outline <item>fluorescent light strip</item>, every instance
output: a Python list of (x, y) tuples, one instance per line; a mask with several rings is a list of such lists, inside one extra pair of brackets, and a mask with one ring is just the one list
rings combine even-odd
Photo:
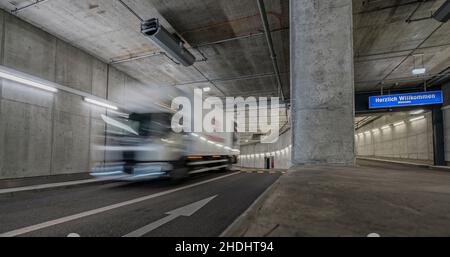
[(396, 123), (392, 125), (395, 127), (399, 127), (397, 126), (405, 125), (405, 122), (403, 121), (399, 122)]
[(410, 122), (413, 122), (425, 119), (425, 116), (419, 116), (421, 117), (417, 117), (410, 119)]
[(23, 76), (18, 72), (16, 73), (12, 71), (7, 71), (2, 68), (1, 70), (0, 68), (0, 78), (6, 79), (12, 81), (25, 85), (26, 85), (37, 88), (54, 93), (58, 92), (58, 89), (33, 80), (31, 79), (26, 78)]
[(116, 110), (118, 110), (118, 107), (112, 105), (99, 101), (89, 98), (85, 97), (84, 100), (85, 101), (91, 104), (92, 104), (109, 109)]
[(424, 113), (425, 111), (421, 109), (421, 110), (412, 111), (410, 114), (413, 115), (418, 115)]
[[(60, 90), (66, 92), (83, 97), (86, 102), (103, 107), (110, 109), (114, 111), (117, 111), (119, 108), (108, 103), (97, 100), (90, 98), (90, 94), (68, 87), (64, 86), (48, 81), (41, 79), (35, 77), (7, 67), (0, 65), (0, 79), (4, 79), (8, 80), (25, 85), (33, 87), (54, 93), (58, 92)], [(129, 115), (125, 113), (116, 112), (116, 114), (126, 117)]]
[(387, 126), (384, 126), (380, 129), (385, 130), (390, 128), (390, 125), (385, 125)]

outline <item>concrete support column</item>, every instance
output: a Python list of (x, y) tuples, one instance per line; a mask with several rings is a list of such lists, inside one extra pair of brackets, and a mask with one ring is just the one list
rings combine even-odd
[(442, 107), (441, 105), (436, 105), (438, 106), (433, 106), (432, 111), (433, 136), (434, 164), (434, 165), (439, 166), (446, 166), (445, 155), (445, 142), (444, 131), (444, 121)]
[(321, 165), (354, 165), (354, 82), (353, 59), (353, 31), (352, 0), (291, 0), (291, 76), (292, 94), (293, 148), (292, 159), (294, 165), (314, 164)]

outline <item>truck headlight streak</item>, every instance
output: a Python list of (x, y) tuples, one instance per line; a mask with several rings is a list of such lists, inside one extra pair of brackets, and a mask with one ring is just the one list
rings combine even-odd
[(25, 85), (37, 88), (54, 93), (58, 92), (58, 89), (54, 87), (48, 85), (43, 81), (39, 79), (34, 79), (30, 77), (32, 76), (25, 75), (25, 74), (15, 70), (6, 68), (7, 67), (0, 66), (0, 78), (6, 79), (12, 81)]
[(84, 98), (84, 102), (85, 101), (88, 103), (92, 104), (109, 109), (111, 109), (117, 111), (118, 109), (118, 107), (112, 105), (107, 103), (96, 100), (89, 98)]

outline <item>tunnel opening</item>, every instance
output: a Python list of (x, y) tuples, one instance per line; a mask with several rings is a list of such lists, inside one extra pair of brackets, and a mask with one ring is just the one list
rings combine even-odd
[(431, 165), (436, 164), (436, 152), (442, 149), (436, 150), (436, 132), (435, 127), (436, 123), (435, 116), (432, 108), (422, 107), (417, 108), (387, 113), (380, 113), (368, 115), (360, 115), (355, 118), (355, 151), (357, 158), (399, 161)]

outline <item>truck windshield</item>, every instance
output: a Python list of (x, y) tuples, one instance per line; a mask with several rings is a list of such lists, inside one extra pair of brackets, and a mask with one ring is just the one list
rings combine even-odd
[(128, 119), (124, 118), (116, 117), (112, 118), (108, 117), (102, 117), (104, 121), (108, 124), (108, 133), (117, 134), (127, 136), (132, 136), (149, 137), (154, 136), (159, 137), (167, 135), (171, 130), (170, 123), (171, 115), (167, 113), (153, 113), (149, 114), (132, 114)]

